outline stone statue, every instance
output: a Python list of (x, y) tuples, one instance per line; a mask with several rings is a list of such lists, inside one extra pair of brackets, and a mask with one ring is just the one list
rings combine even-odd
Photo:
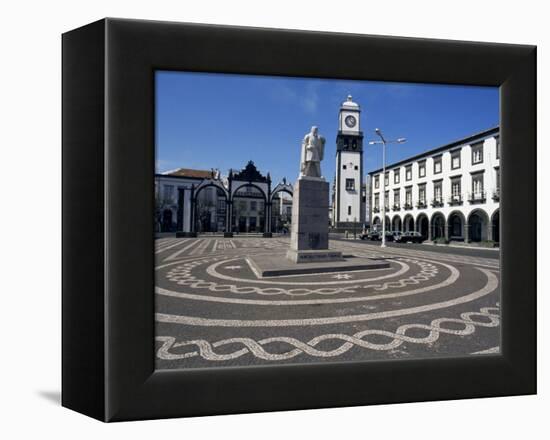
[(306, 134), (302, 142), (300, 173), (300, 178), (307, 177), (322, 178), (320, 163), (324, 157), (325, 138), (318, 134), (318, 127), (313, 126), (308, 134)]

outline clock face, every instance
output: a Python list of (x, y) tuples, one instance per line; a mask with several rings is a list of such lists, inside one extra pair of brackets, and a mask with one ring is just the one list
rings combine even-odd
[(350, 115), (345, 118), (345, 124), (350, 128), (354, 127), (356, 124), (356, 118), (353, 116)]

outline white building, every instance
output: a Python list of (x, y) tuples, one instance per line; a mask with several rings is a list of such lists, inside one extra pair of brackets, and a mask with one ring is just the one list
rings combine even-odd
[(272, 219), (271, 223), (272, 227), (272, 232), (289, 232), (291, 228), (292, 212), (292, 197), (288, 193), (280, 192), (272, 198)]
[(374, 229), (380, 229), (384, 212), (386, 216), (386, 230), (406, 231), (415, 230), (419, 232), (427, 239), (434, 239), (438, 238), (459, 241), (499, 241), (500, 157), (499, 128), (496, 127), (387, 166), (385, 178), (382, 177), (382, 168), (371, 172), (371, 224)]
[(221, 176), (218, 170), (198, 170), (182, 168), (164, 173), (155, 175), (155, 188), (157, 232), (174, 232), (184, 235), (195, 235), (199, 233), (223, 233), (228, 236), (237, 233), (262, 233), (267, 236), (288, 228), (287, 214), (292, 205), (293, 187), (284, 179), (272, 189), (270, 173), (265, 176), (258, 171), (253, 162), (249, 161), (241, 171), (230, 170), (226, 177)]
[(365, 223), (367, 227), (370, 226), (371, 212), (371, 176), (367, 174), (365, 178), (365, 182), (363, 185), (363, 191), (362, 198), (364, 202), (365, 218)]
[(334, 227), (346, 227), (351, 226), (355, 223), (364, 223), (366, 218), (365, 211), (365, 198), (363, 192), (364, 183), (363, 178), (364, 174), (363, 167), (363, 133), (360, 128), (361, 122), (360, 118), (361, 112), (360, 106), (352, 100), (351, 94), (339, 109), (338, 122), (338, 132), (336, 140), (336, 169), (335, 176), (332, 213)]
[[(214, 178), (215, 174), (215, 170), (201, 170), (181, 168), (174, 170), (155, 175), (156, 226), (156, 232), (173, 232), (181, 230), (190, 231), (192, 227), (191, 222), (192, 217), (191, 212), (193, 209), (192, 196), (194, 191), (203, 181)], [(216, 189), (213, 187), (206, 188), (201, 195), (201, 204), (209, 206), (217, 203)], [(217, 216), (212, 212), (212, 221), (217, 222)]]

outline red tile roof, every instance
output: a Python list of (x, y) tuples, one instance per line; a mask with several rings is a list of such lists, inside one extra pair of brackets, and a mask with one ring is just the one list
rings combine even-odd
[(180, 168), (175, 170), (174, 170), (163, 173), (164, 175), (171, 176), (183, 177), (200, 178), (212, 178), (212, 170), (198, 170), (192, 169)]

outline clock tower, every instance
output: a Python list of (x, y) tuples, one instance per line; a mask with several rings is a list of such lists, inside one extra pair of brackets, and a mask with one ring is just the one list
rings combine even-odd
[(343, 102), (339, 110), (338, 121), (338, 133), (336, 139), (336, 167), (334, 191), (333, 216), (333, 222), (336, 227), (352, 227), (354, 222), (363, 224), (365, 220), (365, 199), (363, 193), (363, 134), (360, 128), (360, 106), (352, 100), (352, 96), (348, 95), (347, 100)]

